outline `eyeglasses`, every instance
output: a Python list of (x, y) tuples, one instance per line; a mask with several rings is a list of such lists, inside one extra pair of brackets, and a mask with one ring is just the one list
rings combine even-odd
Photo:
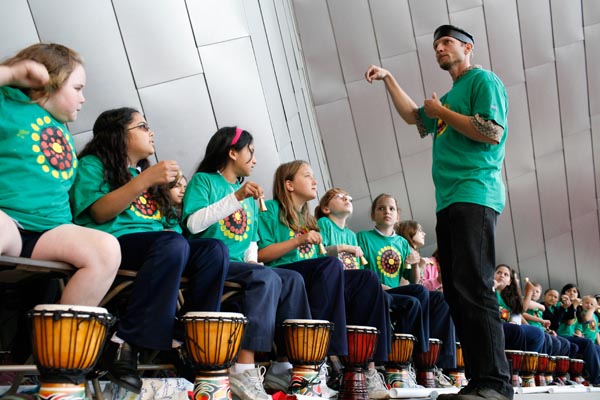
[(343, 200), (347, 200), (348, 202), (352, 202), (353, 198), (349, 195), (341, 193), (339, 193), (334, 196), (336, 198), (338, 198)]
[(132, 130), (137, 128), (141, 128), (142, 130), (146, 132), (150, 132), (151, 129), (150, 128), (148, 124), (149, 123), (144, 122), (137, 125), (127, 129), (127, 131)]

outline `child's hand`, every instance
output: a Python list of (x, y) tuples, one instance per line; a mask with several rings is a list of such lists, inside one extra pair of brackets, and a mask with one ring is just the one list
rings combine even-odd
[(542, 320), (541, 323), (544, 328), (548, 329), (550, 327), (551, 323), (551, 321), (547, 320)]
[(576, 330), (574, 333), (574, 336), (582, 337), (582, 332), (580, 330)]
[(254, 182), (248, 181), (239, 189), (234, 193), (238, 201), (241, 201), (247, 198), (252, 197), (255, 199), (261, 198), (264, 194), (263, 190), (260, 185)]
[(360, 257), (364, 256), (364, 254), (362, 250), (359, 246), (354, 246), (348, 245), (344, 247), (345, 248), (341, 251), (344, 251), (353, 255), (356, 257)]
[(581, 298), (575, 298), (577, 299), (573, 299), (572, 302), (573, 306), (576, 308), (580, 306), (582, 302)]
[(30, 60), (23, 60), (8, 67), (12, 76), (8, 84), (21, 87), (35, 88), (42, 87), (48, 83), (50, 78), (47, 69), (43, 64)]
[(420, 255), (415, 249), (411, 249), (409, 256), (406, 258), (405, 262), (409, 264), (415, 264), (419, 263), (420, 259)]
[(569, 308), (571, 305), (571, 299), (566, 295), (562, 295), (561, 298), (561, 304), (564, 309)]
[(300, 241), (299, 245), (308, 244), (318, 244), (322, 242), (322, 238), (320, 234), (320, 233), (317, 232), (312, 230), (304, 234), (296, 237)]
[(152, 166), (143, 171), (139, 176), (143, 176), (149, 179), (149, 183), (147, 187), (158, 185), (167, 184), (176, 180), (179, 175), (181, 174), (179, 166), (177, 162), (172, 160), (163, 160)]

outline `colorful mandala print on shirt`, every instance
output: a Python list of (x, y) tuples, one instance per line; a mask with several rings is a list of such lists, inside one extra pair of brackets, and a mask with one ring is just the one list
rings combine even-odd
[(597, 326), (596, 321), (597, 320), (593, 319), (589, 322), (589, 330), (593, 332), (596, 331)]
[[(448, 126), (446, 122), (444, 120), (440, 119), (438, 119), (437, 122), (436, 133), (436, 137), (438, 137), (442, 135), (446, 130)], [(450, 109), (449, 105), (445, 103), (444, 107), (447, 107), (445, 108)]]
[(250, 230), (251, 220), (251, 213), (247, 204), (243, 202), (243, 207), (239, 209), (227, 217), (219, 221), (221, 231), (224, 235), (226, 237), (240, 242), (248, 239), (248, 231)]
[(510, 321), (511, 313), (509, 310), (503, 307), (500, 307), (500, 319), (504, 321), (509, 322)]
[(134, 212), (137, 216), (148, 219), (160, 220), (162, 216), (158, 206), (157, 202), (150, 197), (148, 191), (144, 191), (143, 193), (139, 195), (135, 201), (130, 205), (130, 210)]
[[(310, 259), (314, 257), (315, 253), (315, 245), (308, 243), (300, 245), (297, 249), (298, 254), (301, 259)], [(296, 232), (290, 230), (289, 234), (290, 238), (295, 238), (307, 233), (307, 231), (303, 230)]]
[(395, 249), (391, 246), (385, 246), (379, 250), (377, 256), (377, 260), (376, 260), (378, 269), (382, 272), (384, 276), (394, 278), (398, 276), (400, 268), (402, 264), (402, 259), (400, 253)]
[(337, 255), (346, 270), (354, 269), (358, 269), (358, 265), (356, 259), (356, 257), (350, 253), (346, 252), (341, 252)]
[(49, 173), (56, 179), (67, 180), (73, 176), (74, 170), (77, 166), (77, 161), (74, 155), (73, 147), (70, 144), (64, 132), (59, 126), (48, 125), (53, 121), (47, 116), (36, 120), (31, 126), (32, 130), (31, 139), (33, 140), (32, 151), (38, 154), (36, 160), (44, 172)]

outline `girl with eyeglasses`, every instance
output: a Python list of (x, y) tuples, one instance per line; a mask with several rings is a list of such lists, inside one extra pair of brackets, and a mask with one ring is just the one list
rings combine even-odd
[[(352, 325), (375, 326), (380, 332), (374, 359), (378, 361), (386, 361), (388, 352), (389, 326), (389, 317), (385, 297), (376, 276), (369, 271), (359, 270), (344, 270), (339, 258), (319, 254), (319, 246), (323, 241), (316, 219), (310, 212), (308, 202), (317, 198), (317, 184), (311, 166), (305, 161), (297, 160), (280, 165), (275, 172), (273, 187), (273, 199), (266, 202), (268, 211), (259, 214), (259, 260), (273, 267), (295, 270), (303, 274), (311, 307), (313, 318), (329, 320), (335, 324), (330, 343), (329, 355), (346, 356), (347, 350), (346, 323)], [(386, 398), (390, 395), (381, 377), (373, 367), (367, 371), (367, 389), (371, 398)]]
[(179, 233), (172, 230), (172, 221), (177, 219), (170, 197), (168, 185), (180, 177), (180, 168), (175, 161), (165, 160), (151, 166), (148, 157), (154, 153), (154, 135), (142, 114), (133, 108), (120, 108), (103, 112), (96, 120), (93, 129), (93, 137), (80, 153), (80, 170), (71, 194), (76, 223), (112, 234), (117, 238), (122, 252), (121, 268), (135, 270), (137, 274), (125, 313), (121, 315), (115, 335), (111, 339), (100, 362), (108, 371), (108, 378), (115, 383), (139, 394), (142, 384), (137, 372), (137, 357), (141, 349), (169, 351), (178, 344), (174, 339), (177, 299), (182, 275), (189, 277), (189, 285), (185, 293), (185, 303), (180, 311), (182, 315), (188, 311), (218, 311), (228, 268), (228, 250), (221, 241), (213, 239), (200, 239), (188, 240)]
[(189, 183), (184, 197), (182, 214), (184, 226), (193, 238), (210, 238), (222, 240), (229, 249), (230, 266), (226, 280), (238, 283), (243, 287), (242, 312), (249, 320), (246, 328), (237, 361), (230, 369), (229, 379), (232, 392), (242, 400), (265, 400), (269, 398), (262, 384), (264, 367), (255, 367), (255, 352), (270, 352), (275, 338), (280, 357), (278, 362), (273, 362), (268, 377), (276, 373), (282, 377), (279, 387), (272, 388), (287, 391), (290, 381), (286, 374), (292, 366), (284, 357), (283, 333), (275, 334), (277, 327), (286, 319), (311, 319), (311, 314), (302, 276), (295, 271), (282, 269), (272, 269), (259, 264), (257, 258), (257, 232), (259, 211), (256, 200), (263, 197), (263, 189), (256, 183), (246, 179), (251, 173), (256, 163), (253, 138), (249, 132), (238, 127), (222, 127), (210, 139), (203, 159)]

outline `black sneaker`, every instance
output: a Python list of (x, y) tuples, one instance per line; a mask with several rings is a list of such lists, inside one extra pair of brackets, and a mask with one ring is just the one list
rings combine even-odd
[(107, 371), (106, 377), (112, 382), (119, 386), (137, 394), (141, 393), (142, 382), (137, 371), (138, 349), (125, 342), (121, 344), (108, 342), (102, 360), (103, 367), (105, 367)]

